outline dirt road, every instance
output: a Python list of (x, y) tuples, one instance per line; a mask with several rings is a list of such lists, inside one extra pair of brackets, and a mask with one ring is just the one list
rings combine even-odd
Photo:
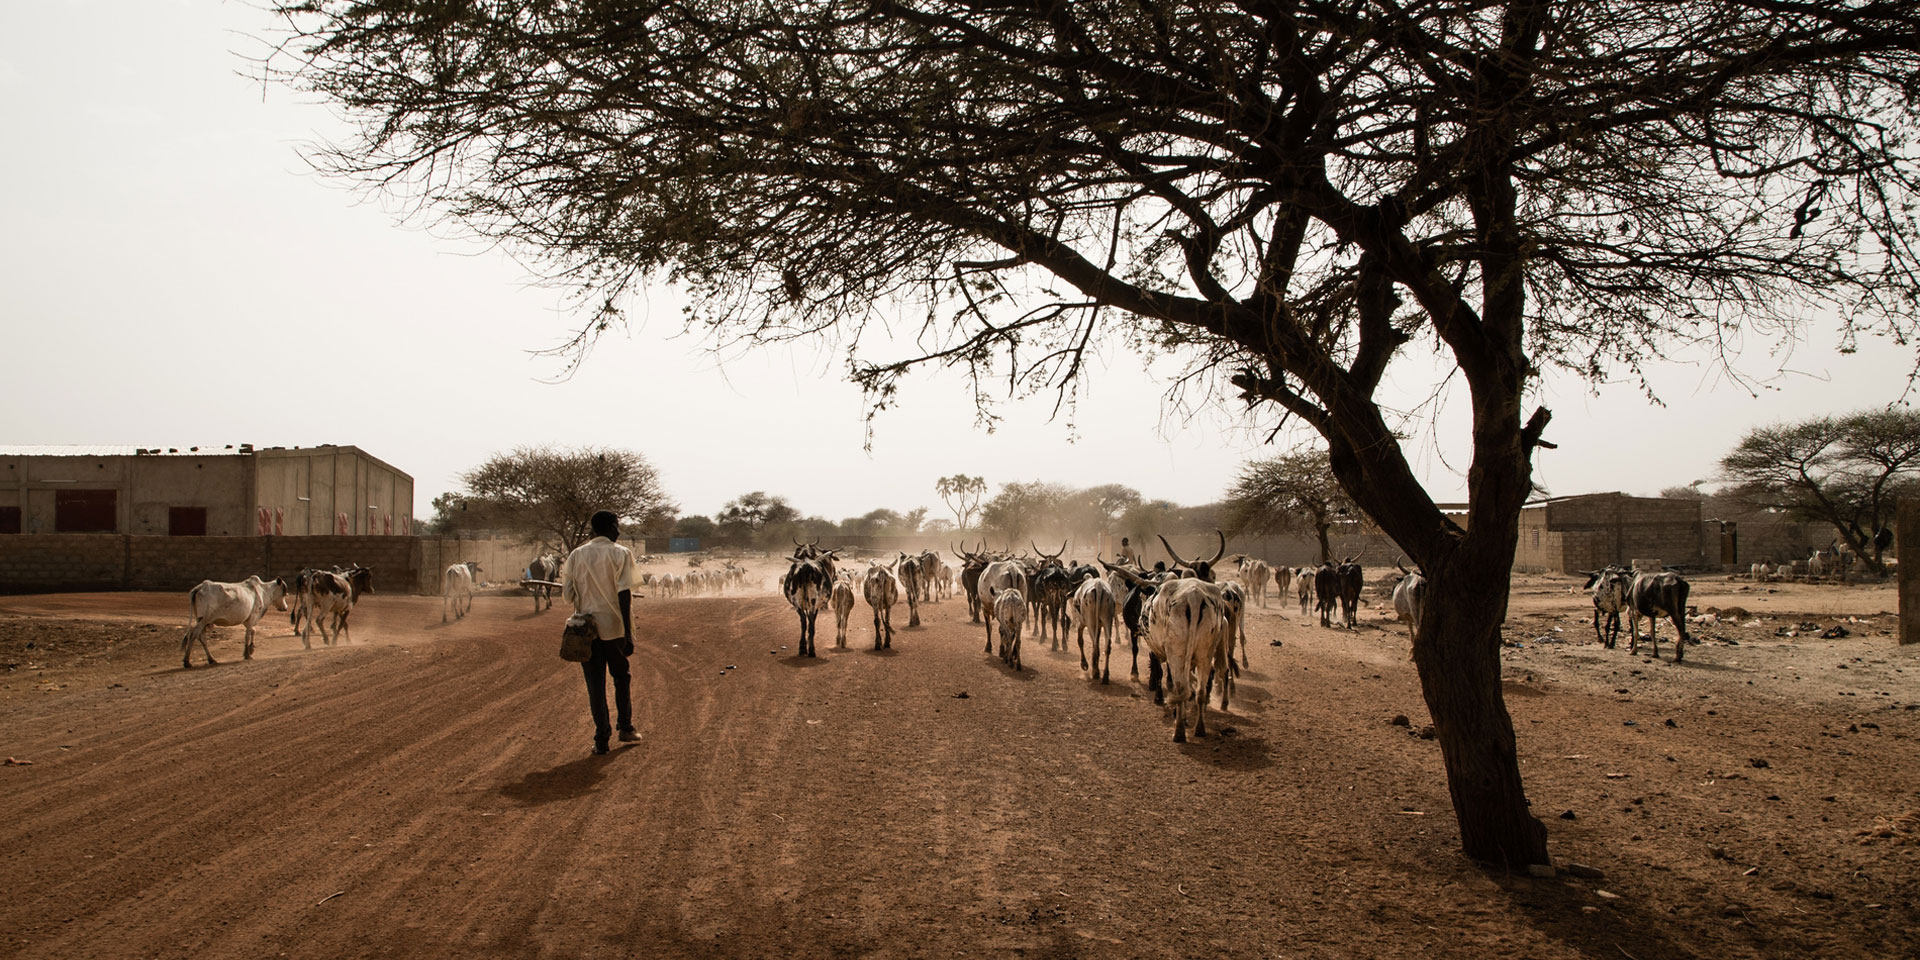
[[(1105, 687), (1079, 677), (1076, 657), (1029, 637), (1023, 674), (1002, 669), (959, 600), (923, 608), (926, 623), (877, 653), (860, 605), (848, 648), (796, 659), (794, 615), (773, 596), (639, 601), (634, 687), (643, 742), (594, 758), (578, 668), (555, 658), (560, 612), (533, 615), (525, 598), (481, 596), (468, 619), (442, 627), (437, 598), (372, 596), (355, 615), (352, 646), (304, 650), (282, 620), (267, 622), (254, 661), (239, 660), (239, 631), (221, 630), (214, 668), (179, 669), (180, 596), (137, 593), (0, 598), (0, 753), (17, 762), (0, 769), (0, 955), (22, 958), (489, 957), (1484, 957), (1906, 957), (1919, 955), (1920, 655), (1892, 644), (1889, 588), (1748, 594), (1721, 583), (1696, 602), (1745, 600), (1750, 616), (1695, 628), (1707, 637), (1680, 666), (1597, 647), (1565, 580), (1535, 579), (1515, 591), (1507, 683), (1529, 789), (1560, 862), (1595, 866), (1602, 879), (1512, 877), (1463, 862), (1402, 628), (1372, 616), (1359, 631), (1322, 630), (1277, 604), (1252, 616), (1252, 661), (1229, 712), (1210, 713), (1217, 735), (1182, 746), (1124, 666)], [(1824, 629), (1855, 616), (1848, 639), (1798, 635), (1803, 617)]]

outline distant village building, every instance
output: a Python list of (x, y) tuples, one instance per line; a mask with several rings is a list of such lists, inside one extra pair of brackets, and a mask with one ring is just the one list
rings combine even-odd
[(92, 533), (177, 536), (411, 535), (414, 486), (411, 476), (353, 446), (280, 447), (258, 448), (242, 444), (223, 447), (152, 448), (87, 445), (0, 445), (0, 534)]

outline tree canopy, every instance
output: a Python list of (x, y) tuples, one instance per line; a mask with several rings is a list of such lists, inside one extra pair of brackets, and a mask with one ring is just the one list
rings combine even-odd
[(962, 531), (969, 529), (987, 488), (985, 478), (961, 473), (938, 478), (935, 485), (936, 492), (955, 515), (955, 528)]
[[(974, 375), (976, 403), (991, 383), (1072, 391), (1094, 345), (1115, 336), (1226, 376), (1258, 417), (1301, 424), (1323, 436), (1342, 487), (1426, 571), (1431, 589), (1414, 646), (1467, 853), (1513, 864), (1546, 862), (1545, 829), (1528, 811), (1498, 678), (1499, 628), (1521, 510), (1551, 413), (1525, 410), (1528, 390), (1548, 367), (1596, 378), (1688, 341), (1714, 346), (1800, 331), (1812, 316), (1836, 316), (1844, 334), (1913, 332), (1916, 289), (1914, 132), (1920, 0), (1702, 0), (1678, 5), (1621, 0), (1447, 0), (1413, 7), (1359, 0), (1258, 4), (916, 0), (759, 4), (714, 0), (440, 2), (299, 0), (278, 5), (292, 31), (269, 69), (344, 106), (358, 134), (315, 159), (326, 172), (357, 179), (524, 251), (583, 294), (582, 349), (617, 320), (624, 294), (655, 278), (680, 284), (694, 300), (688, 323), (730, 342), (837, 336), (877, 410), (895, 402), (898, 379), (921, 363), (957, 365)], [(1416, 477), (1378, 392), (1396, 358), (1439, 351), (1465, 387), (1472, 419), (1465, 529), (1448, 519)]]
[(1227, 533), (1290, 531), (1312, 532), (1317, 536), (1322, 563), (1334, 560), (1329, 531), (1335, 523), (1359, 518), (1359, 511), (1334, 477), (1325, 450), (1304, 450), (1246, 464), (1223, 500), (1222, 524)]
[(1899, 409), (1862, 411), (1837, 417), (1824, 416), (1794, 423), (1772, 425), (1752, 430), (1720, 463), (1725, 477), (1734, 485), (1723, 494), (1753, 506), (1782, 511), (1798, 520), (1829, 525), (1875, 574), (1886, 573), (1883, 554), (1886, 540), (1876, 535), (1893, 524), (1897, 496), (1914, 494), (1920, 485), (1920, 412)]
[(627, 529), (648, 530), (666, 527), (677, 507), (667, 498), (655, 468), (638, 452), (609, 448), (564, 449), (533, 445), (496, 455), (461, 477), (469, 492), (452, 495), (451, 499), (466, 499), (471, 512), (487, 518), (488, 525), (567, 552), (591, 537), (590, 518), (601, 509), (614, 511)]

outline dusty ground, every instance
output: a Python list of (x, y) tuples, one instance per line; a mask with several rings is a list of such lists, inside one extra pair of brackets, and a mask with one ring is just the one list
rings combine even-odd
[(1748, 612), (1706, 624), (1683, 666), (1598, 647), (1570, 580), (1528, 577), (1515, 587), (1506, 671), (1528, 787), (1559, 861), (1597, 867), (1602, 879), (1512, 877), (1463, 862), (1403, 632), (1372, 605), (1359, 631), (1320, 630), (1277, 603), (1252, 617), (1252, 666), (1214, 736), (1182, 746), (1136, 684), (1088, 685), (1070, 655), (1029, 638), (1026, 673), (1005, 672), (958, 601), (940, 603), (880, 654), (858, 607), (848, 649), (797, 660), (793, 614), (771, 595), (640, 601), (635, 687), (643, 742), (596, 759), (577, 669), (554, 657), (560, 613), (533, 614), (524, 597), (481, 596), (468, 620), (442, 627), (438, 599), (373, 595), (354, 616), (353, 646), (304, 650), (282, 620), (267, 622), (254, 661), (240, 662), (238, 629), (220, 631), (213, 668), (179, 669), (183, 598), (169, 593), (0, 597), (0, 755), (24, 763), (0, 767), (0, 955), (11, 957), (953, 957), (1920, 957), (1920, 647), (1896, 647), (1891, 588), (1696, 582), (1696, 603)]

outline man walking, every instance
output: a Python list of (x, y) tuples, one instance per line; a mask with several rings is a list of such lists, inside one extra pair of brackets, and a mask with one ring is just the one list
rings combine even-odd
[(563, 596), (577, 613), (591, 617), (600, 637), (592, 643), (592, 656), (582, 664), (595, 730), (593, 754), (607, 754), (612, 730), (606, 696), (606, 675), (612, 673), (620, 742), (634, 742), (640, 739), (633, 726), (630, 692), (629, 657), (634, 650), (630, 611), (635, 562), (629, 549), (614, 542), (620, 536), (616, 514), (603, 510), (594, 514), (590, 522), (594, 537), (571, 552), (562, 567)]

